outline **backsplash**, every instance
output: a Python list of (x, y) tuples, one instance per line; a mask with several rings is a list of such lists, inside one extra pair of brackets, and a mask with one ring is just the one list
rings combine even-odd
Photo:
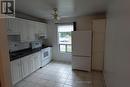
[[(9, 48), (10, 52), (16, 51), (28, 48), (30, 47), (30, 43), (32, 42), (21, 42), (20, 35), (8, 35)], [(36, 41), (40, 42), (38, 41), (42, 42), (43, 45), (48, 46), (48, 39), (43, 36), (42, 36), (38, 38), (37, 39)]]
[(9, 48), (10, 52), (16, 51), (29, 48), (30, 46), (31, 45), (27, 42), (21, 42), (23, 43), (19, 42), (10, 42), (9, 44)]
[(31, 47), (30, 46), (29, 42), (20, 42), (20, 35), (8, 35), (9, 48), (10, 52), (16, 51), (24, 49)]

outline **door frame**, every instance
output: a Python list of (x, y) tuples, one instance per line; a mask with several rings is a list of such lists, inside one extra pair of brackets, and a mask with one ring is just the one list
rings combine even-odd
[(11, 78), (10, 62), (9, 55), (8, 42), (6, 28), (7, 27), (6, 24), (6, 19), (2, 18), (0, 18), (0, 87), (12, 87)]

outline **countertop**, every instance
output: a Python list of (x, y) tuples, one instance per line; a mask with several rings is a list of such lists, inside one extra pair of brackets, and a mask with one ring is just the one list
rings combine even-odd
[(24, 57), (37, 52), (42, 51), (40, 50), (44, 49), (48, 47), (53, 47), (51, 46), (41, 46), (43, 47), (35, 48), (36, 49), (29, 48), (17, 51), (13, 52), (10, 52), (10, 61), (11, 61)]

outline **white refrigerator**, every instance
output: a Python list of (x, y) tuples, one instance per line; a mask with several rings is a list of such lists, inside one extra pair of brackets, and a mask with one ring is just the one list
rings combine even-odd
[(91, 48), (92, 36), (92, 32), (90, 31), (73, 31), (72, 34), (72, 69), (82, 70), (87, 71), (91, 71)]

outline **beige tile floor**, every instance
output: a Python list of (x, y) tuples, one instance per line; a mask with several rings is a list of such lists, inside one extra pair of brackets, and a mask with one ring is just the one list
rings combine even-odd
[(15, 87), (104, 87), (103, 81), (103, 77), (101, 72), (90, 72), (92, 73), (88, 72), (72, 70), (72, 68), (70, 64), (63, 63), (57, 62), (51, 62), (51, 63), (35, 72), (14, 86)]

